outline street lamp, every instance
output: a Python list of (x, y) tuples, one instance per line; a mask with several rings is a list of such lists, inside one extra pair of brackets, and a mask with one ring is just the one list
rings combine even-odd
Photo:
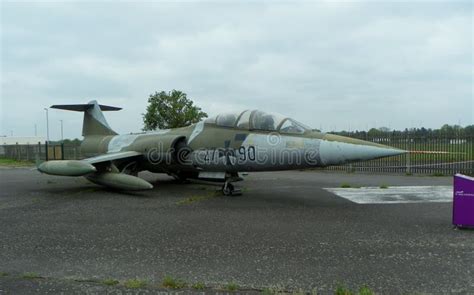
[(46, 111), (46, 121), (47, 137), (47, 142), (49, 142), (49, 124), (48, 109), (46, 108), (43, 109)]
[(63, 120), (59, 120), (61, 124), (61, 141), (63, 142), (64, 141), (63, 132)]

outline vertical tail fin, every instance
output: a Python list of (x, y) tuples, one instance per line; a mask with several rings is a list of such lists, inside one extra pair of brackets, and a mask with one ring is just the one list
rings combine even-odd
[(85, 137), (91, 135), (118, 135), (108, 124), (102, 112), (103, 111), (117, 111), (122, 109), (120, 108), (111, 106), (99, 105), (95, 100), (90, 102), (87, 104), (59, 105), (55, 105), (51, 106), (51, 108), (74, 111), (84, 112), (83, 128), (82, 135)]

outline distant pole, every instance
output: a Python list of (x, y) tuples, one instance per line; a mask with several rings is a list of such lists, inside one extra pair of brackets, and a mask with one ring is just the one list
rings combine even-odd
[(61, 141), (63, 142), (64, 141), (63, 132), (63, 120), (60, 120), (61, 126)]
[(49, 134), (49, 122), (48, 109), (46, 108), (43, 109), (46, 111), (46, 123), (47, 137), (47, 141), (48, 143), (50, 139)]
[(37, 124), (35, 124), (34, 126), (34, 130), (36, 130), (34, 132), (36, 138), (37, 135)]

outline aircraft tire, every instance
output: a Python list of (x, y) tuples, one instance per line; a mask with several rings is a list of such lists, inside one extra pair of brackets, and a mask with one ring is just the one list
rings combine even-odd
[(222, 189), (223, 194), (226, 196), (232, 196), (234, 190), (234, 186), (230, 183), (229, 183), (225, 185), (224, 185)]

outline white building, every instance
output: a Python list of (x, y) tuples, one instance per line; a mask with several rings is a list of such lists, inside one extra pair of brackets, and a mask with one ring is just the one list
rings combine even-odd
[(0, 145), (17, 145), (15, 144), (21, 145), (25, 145), (30, 144), (28, 145), (38, 144), (38, 142), (41, 142), (41, 144), (45, 144), (46, 138), (41, 136), (33, 136), (21, 137), (3, 136), (1, 137), (0, 138)]

